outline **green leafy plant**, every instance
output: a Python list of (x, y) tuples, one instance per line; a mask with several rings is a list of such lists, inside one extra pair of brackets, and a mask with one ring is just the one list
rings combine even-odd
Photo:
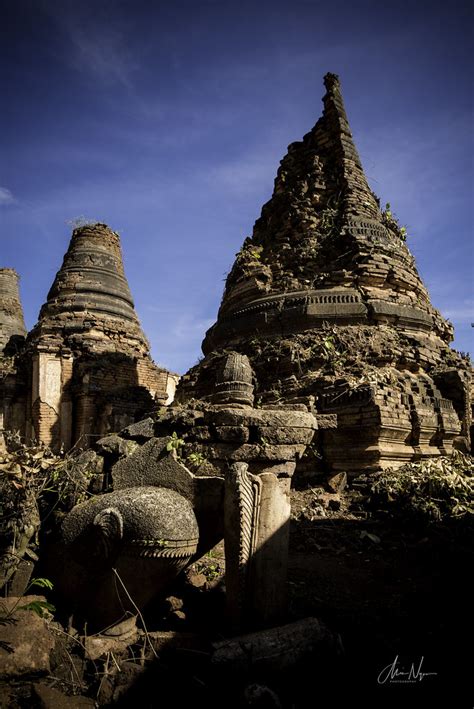
[(168, 546), (169, 542), (167, 540), (163, 539), (159, 539), (157, 540), (152, 540), (150, 543), (149, 541), (150, 545), (155, 546), (160, 548), (164, 548)]
[(395, 516), (415, 519), (424, 523), (434, 523), (457, 524), (466, 531), (474, 528), (474, 490), (473, 461), (471, 457), (455, 451), (451, 457), (443, 457), (407, 464), (395, 471), (388, 469), (379, 475), (371, 487), (370, 504), (378, 509), (386, 509)]
[(3, 603), (0, 607), (0, 625), (4, 625), (12, 622), (12, 616), (16, 610), (29, 610), (41, 617), (46, 617), (50, 614), (54, 613), (56, 609), (54, 605), (48, 602), (40, 599), (21, 604), (21, 600), (35, 587), (51, 590), (53, 589), (53, 583), (47, 578), (37, 577), (39, 578), (33, 578), (27, 586), (22, 596), (18, 598), (15, 604), (8, 610)]
[(198, 573), (202, 573), (208, 581), (212, 581), (219, 577), (222, 573), (222, 569), (219, 563), (216, 561), (210, 564), (205, 561), (196, 565), (196, 569)]
[(307, 446), (304, 453), (304, 457), (310, 459), (322, 460), (322, 455), (320, 451), (318, 449), (315, 443), (311, 443), (307, 445)]
[(386, 226), (397, 234), (402, 241), (406, 241), (407, 237), (407, 230), (405, 226), (400, 226), (400, 225), (396, 217), (392, 212), (390, 203), (387, 202), (385, 208), (382, 213), (382, 219)]
[(205, 456), (198, 452), (196, 453), (191, 453), (191, 454), (187, 456), (186, 461), (195, 467), (199, 467), (204, 464), (207, 460)]
[(180, 448), (185, 445), (184, 439), (180, 438), (174, 430), (170, 439), (166, 445), (166, 450), (169, 452), (175, 451), (179, 454)]
[(345, 360), (344, 352), (336, 347), (335, 338), (333, 334), (328, 334), (323, 339), (320, 346), (319, 354), (321, 354), (327, 365), (333, 367), (338, 366), (343, 364)]
[(53, 590), (53, 583), (49, 579), (42, 577), (38, 577), (32, 579), (28, 585), (25, 593), (31, 589), (32, 587), (37, 586), (41, 588), (45, 588), (49, 590)]
[(19, 605), (18, 608), (20, 610), (29, 610), (33, 612), (37, 615), (41, 617), (46, 617), (50, 614), (54, 612), (56, 609), (54, 605), (48, 602), (39, 600), (35, 600), (25, 604)]
[(262, 246), (258, 246), (256, 247), (252, 247), (249, 251), (249, 255), (253, 260), (257, 260), (257, 261), (261, 260), (263, 248)]
[(342, 201), (342, 193), (341, 190), (338, 194), (330, 197), (325, 208), (320, 212), (318, 230), (323, 240), (333, 237), (337, 237), (340, 232), (340, 220)]
[(252, 244), (246, 241), (241, 249), (237, 254), (237, 259), (242, 262), (251, 262), (260, 261), (262, 257), (263, 246), (257, 246)]
[(322, 343), (323, 349), (327, 352), (331, 352), (335, 350), (334, 340), (333, 336), (326, 336), (323, 341)]
[(209, 579), (207, 580), (213, 580), (218, 577), (221, 571), (220, 566), (217, 564), (211, 564), (204, 570), (203, 571), (204, 575)]

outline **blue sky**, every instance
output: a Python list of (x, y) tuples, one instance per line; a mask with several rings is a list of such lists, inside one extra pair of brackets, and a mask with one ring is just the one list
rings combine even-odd
[(71, 222), (80, 216), (105, 222), (121, 234), (126, 272), (138, 313), (157, 362), (181, 373), (197, 361), (204, 332), (215, 319), (226, 276), (237, 252), (271, 194), (277, 167), (289, 144), (310, 130), (322, 111), (323, 75), (328, 71), (340, 74), (348, 117), (370, 185), (384, 202), (389, 201), (401, 224), (408, 226), (408, 242), (434, 303), (456, 326), (456, 348), (473, 352), (473, 164), (472, 13), (469, 2), (409, 2), (261, 0), (179, 1), (0, 0), (1, 103), (0, 120), (0, 266), (16, 267), (21, 276), (21, 291), (28, 328), (33, 326), (70, 240)]

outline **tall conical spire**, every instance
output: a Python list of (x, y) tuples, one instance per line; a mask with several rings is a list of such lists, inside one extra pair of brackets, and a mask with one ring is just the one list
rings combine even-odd
[[(291, 144), (278, 170), (273, 195), (255, 224), (252, 237), (246, 240), (229, 275), (217, 323), (209, 332), (203, 346), (204, 353), (210, 352), (217, 346), (229, 346), (247, 331), (263, 333), (274, 331), (276, 322), (280, 333), (309, 330), (324, 321), (353, 322), (391, 320), (394, 324), (410, 322), (424, 331), (432, 330), (445, 341), (451, 338), (450, 328), (433, 307), (405, 242), (405, 234), (390, 214), (379, 209), (378, 200), (369, 187), (353, 140), (342, 100), (338, 77), (327, 73), (323, 115), (302, 141)], [(295, 297), (303, 303), (297, 314), (294, 308)], [(291, 308), (284, 305), (290, 294), (294, 295)], [(290, 308), (293, 317), (284, 316)], [(398, 312), (394, 312), (394, 304), (398, 304)]]
[(11, 349), (15, 349), (14, 339), (25, 338), (26, 332), (22, 307), (19, 292), (19, 277), (16, 271), (10, 268), (0, 268), (0, 353), (9, 350), (9, 346), (12, 345)]
[(219, 360), (232, 350), (247, 356), (255, 376), (255, 395), (262, 405), (290, 403), (311, 405), (329, 424), (320, 442), (327, 464), (339, 470), (368, 470), (450, 450), (455, 435), (468, 436), (469, 404), (468, 364), (447, 345), (452, 340), (452, 327), (433, 307), (406, 244), (406, 231), (400, 227), (388, 208), (383, 212), (365, 177), (353, 140), (342, 100), (338, 78), (333, 74), (325, 75), (324, 112), (311, 131), (298, 142), (291, 144), (279, 167), (272, 196), (254, 226), (252, 237), (246, 239), (229, 275), (216, 324), (207, 333), (203, 345), (204, 359), (182, 378), (177, 394), (179, 399), (210, 398)]
[[(92, 332), (124, 335), (128, 345), (143, 353), (149, 351), (149, 345), (138, 321), (129, 287), (124, 272), (119, 235), (104, 224), (95, 224), (75, 228), (61, 267), (48, 294), (47, 301), (41, 309), (38, 323), (33, 334), (34, 338), (54, 337), (59, 331), (71, 342), (85, 342)], [(110, 337), (103, 340), (104, 349), (110, 349)], [(94, 336), (95, 346), (101, 342)]]

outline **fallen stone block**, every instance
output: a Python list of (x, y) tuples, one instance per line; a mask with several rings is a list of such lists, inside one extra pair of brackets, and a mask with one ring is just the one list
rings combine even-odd
[(50, 655), (55, 645), (55, 640), (49, 629), (48, 620), (29, 610), (24, 609), (21, 607), (34, 602), (45, 602), (45, 597), (31, 596), (2, 598), (1, 605), (3, 622), (1, 629), (0, 662), (0, 678), (9, 679), (46, 674), (50, 672)]
[(134, 452), (138, 445), (135, 441), (130, 440), (126, 440), (117, 435), (111, 435), (99, 440), (96, 445), (99, 453), (113, 455), (119, 457), (125, 457), (129, 456)]
[(345, 488), (347, 484), (347, 476), (346, 472), (340, 472), (327, 478), (327, 484), (331, 492), (338, 493), (342, 492)]
[(76, 695), (67, 695), (55, 688), (42, 683), (35, 683), (33, 687), (35, 696), (38, 701), (38, 706), (42, 709), (86, 709), (96, 707), (94, 700), (88, 697)]
[(246, 635), (236, 637), (213, 644), (213, 651), (211, 662), (215, 667), (223, 670), (231, 668), (233, 673), (244, 675), (253, 671), (276, 672), (287, 670), (296, 665), (305, 657), (316, 651), (325, 653), (330, 652), (337, 654), (340, 650), (340, 641), (319, 621), (314, 616), (290, 624)]
[(154, 427), (154, 422), (152, 418), (149, 417), (128, 426), (120, 432), (120, 436), (142, 442), (155, 436)]

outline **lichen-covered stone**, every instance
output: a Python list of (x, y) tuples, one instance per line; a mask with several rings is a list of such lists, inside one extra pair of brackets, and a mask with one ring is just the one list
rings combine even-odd
[(150, 542), (163, 540), (168, 541), (197, 540), (199, 534), (196, 519), (191, 504), (182, 496), (172, 490), (147, 486), (117, 490), (113, 492), (95, 497), (75, 507), (67, 516), (62, 529), (66, 544), (71, 544), (90, 526), (94, 526), (94, 521), (99, 513), (107, 509), (118, 510), (122, 518), (122, 526), (120, 538), (125, 543), (137, 543), (141, 540)]
[[(183, 465), (167, 450), (168, 438), (152, 438), (140, 447), (130, 456), (117, 462), (112, 469), (112, 478), (114, 490), (143, 485), (155, 485), (159, 487), (169, 487), (174, 480), (181, 481)], [(186, 476), (181, 483), (178, 491), (189, 499), (191, 483)]]
[(121, 433), (123, 437), (132, 439), (138, 441), (146, 441), (155, 436), (154, 427), (154, 422), (152, 418), (148, 417), (125, 428)]
[(62, 540), (55, 551), (55, 564), (50, 560), (55, 587), (68, 601), (73, 601), (83, 618), (97, 631), (120, 621), (127, 612), (134, 614), (141, 609), (158, 593), (163, 592), (180, 571), (188, 564), (197, 551), (199, 539), (199, 529), (191, 502), (176, 491), (159, 487), (142, 486), (118, 490), (92, 498), (76, 507), (66, 516), (61, 529)]
[(97, 441), (96, 447), (100, 453), (112, 455), (117, 457), (128, 456), (132, 454), (139, 445), (133, 440), (127, 440), (117, 435), (111, 435)]
[(240, 443), (246, 443), (249, 438), (249, 431), (247, 427), (241, 426), (216, 426), (215, 431), (216, 439), (224, 441), (236, 441)]
[(254, 409), (235, 409), (230, 407), (220, 410), (208, 409), (204, 415), (204, 422), (212, 422), (217, 425), (226, 426), (240, 426), (249, 427), (253, 426), (280, 427), (313, 429), (317, 426), (313, 415), (307, 411), (298, 411), (286, 410), (283, 406), (276, 410)]
[[(210, 550), (223, 536), (223, 479), (217, 475), (208, 475), (206, 470), (198, 475), (193, 474), (189, 468), (192, 464), (192, 456), (187, 460), (178, 459), (176, 452), (166, 450), (171, 438), (154, 438), (141, 445), (131, 456), (119, 460), (111, 469), (111, 480), (113, 488), (119, 490), (141, 486), (154, 486), (176, 491), (191, 503), (198, 522), (199, 530), (199, 544), (198, 553), (202, 554)], [(207, 457), (202, 456), (202, 460), (207, 462)]]

